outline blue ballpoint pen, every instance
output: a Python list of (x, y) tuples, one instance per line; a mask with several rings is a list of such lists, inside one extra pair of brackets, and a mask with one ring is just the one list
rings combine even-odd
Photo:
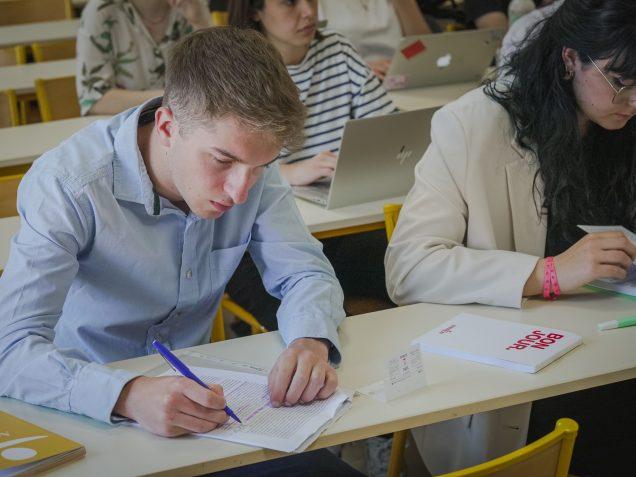
[[(195, 374), (191, 372), (187, 366), (162, 344), (158, 340), (153, 340), (152, 344), (158, 352), (174, 370), (183, 376), (192, 380), (204, 387), (209, 389), (207, 385), (198, 378)], [(238, 422), (243, 423), (227, 405), (223, 408), (226, 414)]]

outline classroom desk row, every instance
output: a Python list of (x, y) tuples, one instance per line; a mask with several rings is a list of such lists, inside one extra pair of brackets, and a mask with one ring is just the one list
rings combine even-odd
[[(584, 344), (534, 375), (426, 353), (423, 357), (428, 387), (388, 403), (383, 403), (362, 395), (355, 395), (351, 408), (312, 445), (313, 449), (349, 442), (484, 411), (496, 409), (629, 379), (636, 378), (636, 354), (632, 351), (636, 336), (636, 327), (598, 333), (596, 326), (600, 322), (633, 313), (634, 302), (623, 298), (581, 290), (579, 294), (561, 297), (555, 303), (533, 298), (521, 310), (473, 305), (460, 306), (421, 304), (347, 318), (340, 329), (344, 360), (337, 371), (342, 388), (353, 390), (382, 379), (386, 361), (407, 349), (411, 340), (461, 312), (477, 313), (488, 317), (568, 330), (583, 335)], [(3, 410), (52, 430), (84, 444), (87, 452), (84, 459), (50, 471), (52, 476), (118, 475), (123, 477), (137, 475), (197, 475), (278, 457), (281, 453), (227, 442), (189, 437), (173, 439), (159, 437), (139, 429), (128, 427), (112, 427), (81, 416), (71, 415), (4, 398), (0, 402)], [(278, 331), (191, 348), (197, 353), (270, 367), (284, 346)], [(165, 370), (160, 357), (154, 355), (113, 363), (109, 366), (155, 375)]]
[(30, 23), (5, 26), (0, 27), (0, 48), (18, 45), (26, 45), (35, 42), (42, 42), (63, 40), (76, 38), (79, 29), (80, 19), (76, 18), (75, 19)]
[[(70, 59), (37, 63), (32, 63), (24, 65), (0, 67), (0, 91), (7, 89), (13, 89), (19, 94), (34, 92), (34, 79), (46, 79), (76, 75), (76, 59)], [(397, 107), (402, 110), (409, 110), (441, 106), (459, 97), (476, 86), (473, 82), (437, 86), (391, 91), (390, 95)]]
[(34, 81), (37, 79), (49, 79), (76, 75), (75, 67), (76, 59), (68, 59), (66, 60), (51, 61), (36, 63), (29, 63), (24, 65), (8, 66), (0, 67), (0, 91), (11, 89), (18, 94), (34, 93)]
[[(56, 146), (62, 141), (97, 119), (104, 119), (108, 116), (90, 116), (43, 123), (39, 123), (9, 128), (0, 128), (0, 142), (3, 146), (0, 150), (0, 168), (16, 165), (30, 163), (46, 151)], [(459, 97), (477, 86), (475, 83), (459, 83), (459, 84), (401, 90), (389, 92), (390, 96), (399, 108), (406, 111), (410, 110), (434, 107), (440, 107)], [(32, 85), (32, 80), (24, 82)], [(0, 68), (0, 74), (4, 68)]]

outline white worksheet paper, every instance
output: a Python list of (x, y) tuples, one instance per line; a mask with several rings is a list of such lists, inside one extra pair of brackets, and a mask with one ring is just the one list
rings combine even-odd
[[(627, 276), (624, 280), (609, 279), (603, 279), (592, 281), (589, 285), (599, 288), (625, 294), (636, 297), (636, 262), (629, 268)], [(627, 238), (635, 244), (636, 244), (636, 234), (622, 226), (601, 226), (579, 225), (577, 226), (588, 233), (608, 232), (612, 231), (624, 233)]]
[[(242, 425), (230, 418), (224, 425), (208, 433), (198, 434), (198, 436), (223, 440), (287, 452), (300, 452), (312, 443), (322, 431), (343, 414), (350, 404), (350, 395), (338, 389), (329, 399), (288, 407), (273, 408), (270, 403), (266, 376), (234, 371), (197, 367), (190, 367), (191, 371), (207, 384), (217, 384), (223, 387), (227, 404), (241, 420)], [(162, 376), (177, 375), (174, 371), (170, 370)]]

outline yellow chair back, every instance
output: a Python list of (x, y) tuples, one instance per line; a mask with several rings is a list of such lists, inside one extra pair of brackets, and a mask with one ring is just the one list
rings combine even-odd
[(47, 80), (39, 79), (35, 80), (35, 86), (38, 105), (43, 122), (71, 118), (80, 116), (80, 111), (75, 84), (75, 76), (46, 79)]
[(388, 241), (390, 241), (398, 220), (399, 214), (401, 210), (402, 206), (401, 204), (385, 204), (384, 209), (385, 227)]
[(231, 299), (229, 295), (225, 294), (222, 299), (214, 320), (211, 335), (211, 342), (224, 341), (226, 338), (224, 323), (224, 317), (223, 312), (226, 311), (232, 314), (238, 319), (247, 323), (251, 328), (251, 335), (269, 332), (266, 328), (260, 324), (253, 314), (250, 313), (239, 305), (238, 303)]
[(445, 474), (441, 477), (567, 477), (579, 425), (574, 420), (567, 418), (561, 418), (556, 423), (555, 430), (534, 442), (520, 449), (488, 462), (458, 471)]
[(16, 203), (17, 203), (17, 192), (19, 184), (23, 177), (23, 174), (13, 174), (15, 175), (0, 176), (0, 218), (9, 217), (18, 215)]
[(26, 64), (26, 48), (21, 45), (20, 46), (8, 47), (0, 48), (0, 66), (8, 66), (21, 65)]
[(6, 90), (1, 92), (0, 93), (0, 127), (11, 127), (18, 126), (20, 122), (18, 104), (16, 93), (12, 90)]
[(229, 15), (227, 11), (212, 11), (210, 15), (211, 17), (211, 22), (213, 26), (228, 26), (229, 22)]
[(33, 54), (33, 58), (35, 62), (54, 61), (56, 60), (71, 59), (76, 57), (76, 40), (73, 39), (59, 41), (42, 43), (37, 42), (32, 44), (31, 47)]
[(73, 16), (73, 10), (71, 0), (1, 0), (1, 5), (0, 26), (37, 22), (43, 22), (57, 20), (71, 19)]

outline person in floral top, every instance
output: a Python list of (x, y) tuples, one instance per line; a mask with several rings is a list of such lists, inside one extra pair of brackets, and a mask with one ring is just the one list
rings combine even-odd
[(77, 42), (77, 65), (76, 84), (81, 114), (115, 114), (152, 98), (163, 94), (166, 58), (171, 48), (178, 40), (194, 30), (210, 26), (210, 14), (205, 0), (90, 0), (83, 11)]

